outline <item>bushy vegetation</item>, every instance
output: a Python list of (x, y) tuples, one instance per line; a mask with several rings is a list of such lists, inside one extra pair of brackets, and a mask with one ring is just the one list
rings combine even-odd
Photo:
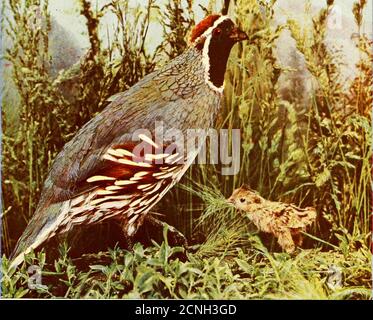
[[(108, 97), (131, 86), (159, 65), (176, 56), (185, 49), (189, 32), (195, 21), (192, 7), (195, 1), (168, 1), (166, 7), (158, 7), (155, 1), (149, 0), (146, 7), (130, 8), (126, 1), (115, 0), (99, 10), (93, 10), (88, 1), (80, 0), (81, 14), (86, 18), (90, 48), (76, 65), (53, 76), (50, 71), (51, 58), (48, 49), (48, 35), (51, 27), (47, 0), (7, 0), (12, 18), (4, 22), (13, 43), (4, 56), (12, 65), (12, 77), (20, 98), (19, 121), (10, 123), (7, 114), (3, 114), (3, 167), (2, 294), (6, 297), (52, 297), (211, 298), (215, 299), (254, 298), (367, 299), (371, 294), (370, 212), (371, 208), (371, 149), (372, 61), (371, 42), (363, 35), (359, 36), (357, 47), (360, 52), (356, 78), (350, 83), (342, 83), (339, 53), (331, 50), (325, 43), (327, 18), (334, 1), (327, 1), (326, 7), (307, 24), (301, 26), (295, 19), (273, 27), (275, 1), (237, 0), (233, 10), (238, 22), (249, 35), (249, 41), (233, 48), (226, 76), (225, 102), (217, 124), (218, 128), (241, 128), (241, 170), (237, 176), (222, 176), (220, 165), (193, 165), (179, 186), (166, 195), (157, 209), (165, 215), (165, 220), (183, 232), (194, 246), (186, 253), (186, 262), (181, 261), (177, 255), (183, 248), (169, 246), (167, 241), (145, 248), (137, 243), (132, 253), (114, 246), (109, 251), (87, 255), (83, 262), (70, 254), (68, 247), (79, 247), (79, 237), (75, 236), (66, 246), (62, 246), (55, 262), (47, 261), (45, 253), (32, 254), (18, 271), (8, 271), (8, 256), (35, 210), (49, 166), (58, 152), (82, 125), (105, 107)], [(247, 219), (225, 204), (224, 198), (243, 183), (247, 183), (266, 198), (315, 207), (318, 213), (317, 224), (308, 232), (305, 248), (292, 255), (281, 253), (271, 237), (257, 232)], [(281, 34), (286, 31), (290, 33), (309, 73), (312, 79), (312, 89), (306, 96), (298, 84), (302, 82), (302, 71), (285, 69), (277, 62), (276, 43)], [(98, 31), (100, 20), (109, 11), (119, 18), (115, 36), (106, 47)], [(151, 53), (147, 48), (149, 24), (154, 17), (159, 17), (164, 31), (163, 43)], [(43, 283), (49, 287), (28, 288), (28, 265), (39, 265), (43, 271)], [(359, 0), (354, 6), (353, 14), (357, 25), (361, 26), (365, 1)], [(330, 280), (332, 265), (339, 269), (343, 277), (341, 286), (333, 287)], [(294, 84), (285, 90), (280, 83), (292, 71)], [(84, 242), (94, 241), (92, 233), (81, 232)], [(102, 237), (109, 237), (108, 226), (99, 226)]]
[[(305, 250), (293, 257), (283, 253), (269, 253), (256, 235), (247, 240), (251, 246), (251, 250), (245, 252), (238, 244), (230, 254), (217, 252), (212, 249), (208, 255), (205, 247), (194, 254), (189, 254), (185, 263), (174, 256), (185, 251), (182, 247), (170, 247), (166, 241), (160, 245), (154, 242), (152, 247), (145, 248), (138, 242), (131, 252), (115, 248), (107, 252), (72, 260), (68, 256), (67, 246), (61, 246), (59, 258), (49, 267), (45, 262), (45, 253), (30, 254), (27, 259), (28, 268), (24, 265), (16, 272), (12, 270), (4, 274), (2, 282), (3, 288), (3, 297), (38, 297), (49, 298), (57, 296), (68, 298), (133, 298), (214, 299), (344, 299), (365, 299), (370, 297), (370, 266), (368, 262), (370, 253), (364, 249), (352, 252), (346, 251), (323, 252), (319, 249), (313, 250)], [(332, 272), (327, 266), (338, 266), (345, 276), (341, 285), (335, 285)], [(3, 258), (3, 270), (8, 270), (8, 261)], [(38, 270), (44, 270), (41, 274), (41, 283), (37, 282)]]

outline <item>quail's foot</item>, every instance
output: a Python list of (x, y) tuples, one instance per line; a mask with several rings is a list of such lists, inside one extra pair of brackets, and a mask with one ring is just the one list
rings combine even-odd
[(150, 212), (145, 219), (148, 223), (157, 228), (159, 228), (162, 233), (163, 233), (164, 228), (166, 227), (168, 231), (167, 236), (168, 243), (172, 246), (180, 246), (186, 248), (188, 247), (188, 242), (185, 236), (178, 230), (174, 227), (169, 225), (165, 222), (161, 221), (153, 216), (152, 216)]

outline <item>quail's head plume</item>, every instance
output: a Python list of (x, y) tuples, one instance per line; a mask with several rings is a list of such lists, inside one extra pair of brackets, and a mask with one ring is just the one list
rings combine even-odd
[[(45, 182), (37, 209), (23, 234), (19, 240), (12, 255), (12, 266), (15, 267), (23, 261), (25, 253), (40, 246), (47, 240), (56, 235), (76, 230), (76, 225), (99, 223), (109, 218), (122, 220), (126, 236), (133, 236), (149, 215), (149, 211), (184, 174), (198, 153), (177, 152), (179, 143), (166, 137), (161, 143), (155, 140), (155, 122), (161, 122), (165, 131), (172, 128), (186, 135), (189, 128), (207, 129), (212, 127), (219, 110), (224, 88), (224, 76), (228, 59), (231, 49), (236, 42), (247, 39), (247, 35), (236, 27), (232, 20), (226, 16), (210, 15), (202, 21), (192, 30), (190, 45), (183, 53), (156, 71), (146, 76), (127, 91), (116, 94), (109, 99), (110, 103), (102, 112), (85, 124), (65, 146), (55, 159)], [(139, 141), (133, 141), (133, 135), (140, 129), (148, 129), (147, 134), (138, 134)], [(135, 148), (140, 142), (146, 151), (142, 153), (135, 152)]]

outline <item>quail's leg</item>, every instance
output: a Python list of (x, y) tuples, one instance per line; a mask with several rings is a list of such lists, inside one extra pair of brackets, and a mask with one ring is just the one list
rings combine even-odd
[(122, 218), (121, 216), (120, 216), (115, 219), (119, 225), (121, 230), (122, 239), (127, 250), (132, 250), (134, 243), (134, 235), (129, 235), (127, 231), (127, 220)]
[[(151, 240), (162, 241), (163, 237), (163, 230), (166, 225), (168, 230), (167, 236), (168, 242), (171, 246), (182, 246), (187, 249), (188, 243), (184, 235), (179, 231), (175, 228), (155, 218), (149, 213), (141, 218), (143, 219), (137, 231), (133, 234), (129, 236), (127, 229), (127, 220), (120, 217), (117, 220), (121, 227), (122, 240), (125, 246), (130, 251), (133, 247), (134, 243), (139, 242), (145, 246), (151, 246), (152, 244)], [(182, 261), (186, 260), (185, 254), (177, 255)]]
[(301, 247), (303, 243), (303, 237), (301, 233), (297, 232), (295, 233), (293, 233), (292, 236), (294, 242), (297, 247)]
[(174, 227), (169, 225), (166, 223), (157, 219), (149, 213), (145, 218), (145, 222), (149, 224), (151, 226), (158, 229), (160, 231), (158, 232), (163, 232), (164, 227), (168, 226), (167, 227), (168, 231), (168, 240), (171, 246), (182, 246), (186, 248), (188, 247), (188, 243), (187, 240), (183, 234)]
[(133, 248), (134, 243), (133, 238), (133, 236), (130, 236), (124, 232), (123, 235), (126, 246), (128, 250), (132, 250)]
[(278, 234), (278, 242), (281, 247), (288, 253), (291, 253), (295, 251), (295, 245), (291, 234), (289, 230), (285, 230)]

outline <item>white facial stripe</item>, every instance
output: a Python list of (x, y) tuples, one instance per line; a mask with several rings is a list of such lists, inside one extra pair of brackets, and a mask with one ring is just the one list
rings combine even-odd
[(224, 82), (221, 87), (217, 87), (211, 82), (209, 72), (210, 68), (209, 57), (208, 52), (210, 43), (212, 36), (212, 31), (221, 23), (226, 20), (231, 19), (227, 16), (221, 16), (220, 18), (216, 20), (214, 24), (203, 33), (196, 41), (198, 44), (198, 40), (202, 37), (206, 37), (206, 39), (204, 43), (202, 54), (202, 61), (205, 68), (205, 72), (204, 75), (205, 81), (211, 89), (221, 94), (223, 93), (224, 87)]
[(212, 37), (210, 33), (207, 37), (204, 44), (202, 54), (202, 62), (204, 66), (205, 70), (204, 71), (204, 75), (205, 81), (211, 89), (221, 94), (223, 93), (224, 88), (224, 84), (220, 87), (216, 87), (211, 81), (209, 73), (210, 69), (210, 65), (209, 56), (208, 52), (210, 43)]

